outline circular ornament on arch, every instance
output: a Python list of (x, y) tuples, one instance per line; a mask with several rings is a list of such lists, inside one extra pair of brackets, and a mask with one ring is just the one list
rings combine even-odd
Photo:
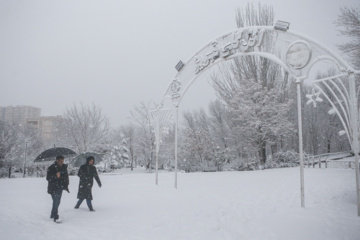
[(286, 62), (288, 66), (294, 69), (301, 69), (305, 67), (309, 62), (311, 58), (311, 51), (310, 47), (308, 43), (304, 41), (296, 41), (290, 45), (286, 53)]

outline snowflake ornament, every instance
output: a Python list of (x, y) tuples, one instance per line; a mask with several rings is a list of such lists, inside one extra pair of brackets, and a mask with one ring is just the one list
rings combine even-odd
[(313, 103), (313, 106), (316, 107), (316, 102), (322, 102), (323, 100), (324, 99), (320, 98), (321, 93), (320, 91), (316, 92), (315, 91), (314, 87), (311, 94), (306, 94), (306, 98), (310, 99), (306, 102), (307, 105), (311, 103)]
[(168, 135), (169, 133), (169, 127), (163, 127), (162, 132), (164, 135)]

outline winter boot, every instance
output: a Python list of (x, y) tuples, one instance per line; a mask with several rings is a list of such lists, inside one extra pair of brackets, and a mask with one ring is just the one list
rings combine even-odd
[(81, 204), (77, 203), (74, 208), (77, 209), (78, 209), (80, 205)]
[(94, 210), (92, 206), (89, 206), (89, 210), (92, 212), (95, 212), (95, 208)]
[(58, 215), (54, 217), (54, 222), (57, 223), (61, 223), (62, 221), (59, 217), (59, 215)]

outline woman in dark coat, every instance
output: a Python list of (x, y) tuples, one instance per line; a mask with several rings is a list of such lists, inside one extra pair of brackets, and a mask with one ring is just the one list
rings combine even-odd
[(96, 182), (97, 182), (100, 189), (102, 185), (100, 180), (95, 165), (94, 167), (95, 160), (93, 156), (89, 156), (86, 160), (86, 164), (82, 165), (79, 170), (78, 172), (78, 176), (80, 177), (78, 194), (77, 197), (79, 199), (75, 207), (75, 210), (79, 208), (85, 198), (90, 211), (95, 211), (92, 206), (91, 200), (93, 199), (92, 194), (93, 178), (95, 178)]

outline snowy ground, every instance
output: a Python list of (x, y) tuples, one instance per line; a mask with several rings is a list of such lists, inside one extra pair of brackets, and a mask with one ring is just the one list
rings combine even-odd
[(300, 207), (299, 178), (299, 168), (290, 168), (248, 172), (194, 173), (178, 173), (178, 189), (174, 188), (174, 173), (159, 173), (159, 185), (155, 186), (155, 174), (144, 173), (113, 175), (101, 174), (103, 186), (100, 190), (96, 185), (93, 189), (95, 212), (88, 212), (85, 201), (79, 210), (75, 210), (78, 177), (70, 177), (70, 194), (64, 191), (59, 213), (63, 220), (62, 224), (53, 223), (50, 219), (51, 197), (46, 193), (47, 181), (43, 178), (32, 178), (0, 179), (0, 239), (9, 240), (47, 240), (68, 239), (107, 240), (115, 239), (128, 240), (156, 240), (202, 240), (239, 239), (250, 240), (254, 239), (275, 240), (333, 240), (360, 239), (360, 217), (357, 218), (354, 169), (305, 169), (305, 209)]

